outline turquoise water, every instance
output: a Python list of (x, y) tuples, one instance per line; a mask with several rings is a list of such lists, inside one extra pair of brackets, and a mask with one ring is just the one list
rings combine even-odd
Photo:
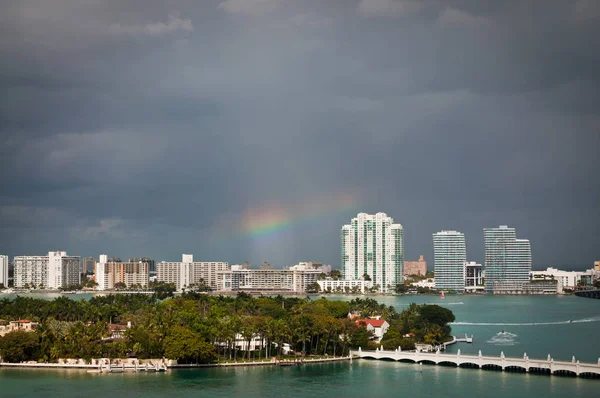
[[(300, 367), (215, 368), (192, 370), (174, 370), (164, 374), (89, 374), (84, 371), (60, 370), (30, 370), (0, 369), (0, 397), (37, 397), (120, 396), (125, 394), (149, 397), (166, 395), (216, 397), (311, 397), (316, 396), (343, 397), (387, 397), (395, 395), (418, 397), (455, 397), (474, 396), (497, 397), (564, 396), (598, 396), (600, 380), (499, 372), (470, 369), (424, 366), (420, 373), (417, 365), (382, 361), (356, 360), (352, 363), (317, 364)], [(476, 353), (479, 349), (486, 355), (499, 355), (502, 350), (506, 356), (522, 356), (525, 351), (530, 357), (546, 358), (549, 352), (555, 359), (570, 360), (573, 355), (582, 361), (596, 362), (600, 356), (598, 332), (600, 328), (600, 301), (572, 296), (527, 296), (519, 297), (465, 296), (455, 295), (442, 300), (436, 296), (375, 297), (379, 301), (400, 310), (412, 302), (441, 304), (455, 312), (456, 324), (452, 326), (455, 335), (474, 334), (474, 344), (459, 343), (449, 348), (450, 352)], [(329, 296), (330, 299), (350, 300), (354, 297)]]
[(424, 366), (420, 373), (416, 365), (389, 362), (360, 360), (349, 363), (318, 364), (301, 367), (266, 367), (226, 369), (177, 370), (159, 374), (91, 374), (75, 371), (0, 370), (0, 396), (5, 397), (102, 397), (131, 396), (160, 397), (169, 395), (181, 397), (278, 397), (367, 397), (371, 398), (397, 396), (420, 397), (461, 397), (470, 396), (511, 398), (541, 396), (572, 397), (597, 396), (600, 380), (596, 380), (498, 372), (468, 369)]

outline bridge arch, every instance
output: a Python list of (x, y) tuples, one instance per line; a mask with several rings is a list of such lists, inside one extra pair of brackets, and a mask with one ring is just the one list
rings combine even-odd
[(459, 364), (459, 367), (464, 368), (479, 368), (479, 366), (477, 363), (471, 362), (463, 362)]
[(420, 360), (419, 362), (426, 365), (437, 365), (437, 362), (433, 361), (434, 360), (425, 359), (424, 360)]
[(586, 378), (600, 378), (600, 373), (590, 372), (582, 372), (578, 375), (581, 377)]
[(513, 365), (509, 366), (505, 366), (504, 371), (518, 373), (526, 373), (527, 371), (527, 369), (525, 367), (517, 365)]
[(398, 360), (398, 362), (409, 363), (414, 363), (418, 362), (414, 359), (410, 358), (402, 358)]
[(456, 362), (448, 360), (443, 360), (445, 359), (441, 360), (437, 363), (440, 367), (441, 366), (458, 367), (458, 364)]
[(553, 370), (552, 374), (555, 375), (559, 376), (576, 377), (577, 375), (577, 373), (571, 370), (567, 369), (553, 369)]
[(529, 371), (530, 373), (541, 374), (550, 375), (551, 373), (550, 369), (549, 368), (531, 367), (530, 366)]
[(481, 368), (482, 369), (486, 370), (501, 371), (503, 370), (502, 366), (494, 364), (483, 364)]

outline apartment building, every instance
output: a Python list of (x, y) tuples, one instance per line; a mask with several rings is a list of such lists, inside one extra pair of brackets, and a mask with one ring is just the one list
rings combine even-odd
[(218, 289), (218, 273), (229, 270), (229, 266), (227, 262), (194, 262), (192, 254), (182, 254), (182, 262), (167, 262), (163, 261), (156, 264), (157, 274), (157, 280), (168, 283), (174, 283), (177, 291), (181, 291), (190, 286), (198, 284), (203, 282), (207, 286), (213, 289)]
[(96, 290), (110, 290), (115, 288), (115, 284), (120, 283), (124, 283), (128, 288), (134, 285), (138, 285), (144, 287), (148, 287), (149, 277), (149, 264), (145, 262), (123, 262), (109, 261), (108, 256), (103, 254), (99, 256), (99, 261), (95, 264), (94, 279), (98, 285)]
[(65, 251), (57, 251), (55, 252), (50, 252), (45, 256), (16, 256), (14, 259), (14, 287), (21, 288), (27, 286), (31, 288), (39, 288), (56, 289), (67, 286), (81, 283), (80, 266), (80, 257), (76, 256), (68, 256)]

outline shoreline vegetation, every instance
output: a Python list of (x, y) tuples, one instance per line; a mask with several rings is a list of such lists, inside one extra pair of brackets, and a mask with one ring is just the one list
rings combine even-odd
[[(51, 301), (30, 297), (0, 298), (0, 318), (4, 324), (22, 320), (37, 324), (31, 331), (13, 330), (0, 337), (0, 362), (11, 363), (33, 362), (37, 364), (56, 364), (60, 361), (81, 361), (92, 364), (92, 358), (104, 358), (141, 361), (159, 358), (189, 367), (193, 364), (207, 364), (219, 366), (238, 366), (224, 363), (269, 363), (282, 360), (311, 362), (337, 360), (347, 360), (351, 349), (400, 348), (404, 350), (414, 349), (416, 343), (441, 344), (451, 339), (449, 323), (455, 321), (451, 310), (435, 305), (411, 305), (401, 313), (370, 298), (356, 298), (348, 302), (323, 298), (312, 300), (307, 297), (256, 297), (242, 293), (234, 297), (209, 295), (196, 293), (186, 293), (176, 297), (161, 299), (156, 295), (127, 295), (119, 294), (93, 297), (88, 300), (75, 300), (62, 296)], [(372, 329), (359, 320), (378, 318), (388, 321), (389, 329), (378, 342)]]

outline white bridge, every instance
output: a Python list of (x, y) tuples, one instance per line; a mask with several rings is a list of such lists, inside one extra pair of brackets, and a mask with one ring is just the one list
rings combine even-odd
[(382, 350), (368, 351), (360, 349), (356, 351), (351, 351), (350, 355), (361, 358), (380, 359), (441, 365), (447, 365), (459, 367), (473, 367), (483, 369), (491, 369), (507, 371), (573, 375), (579, 376), (600, 377), (600, 357), (597, 363), (582, 363), (573, 356), (572, 361), (555, 361), (549, 354), (547, 359), (530, 359), (525, 352), (522, 358), (513, 358), (505, 357), (503, 351), (499, 357), (493, 356), (483, 356), (480, 350), (478, 355), (462, 355), (459, 349), (456, 354), (444, 354), (439, 352), (429, 353), (418, 351), (403, 351), (399, 350), (391, 351)]

